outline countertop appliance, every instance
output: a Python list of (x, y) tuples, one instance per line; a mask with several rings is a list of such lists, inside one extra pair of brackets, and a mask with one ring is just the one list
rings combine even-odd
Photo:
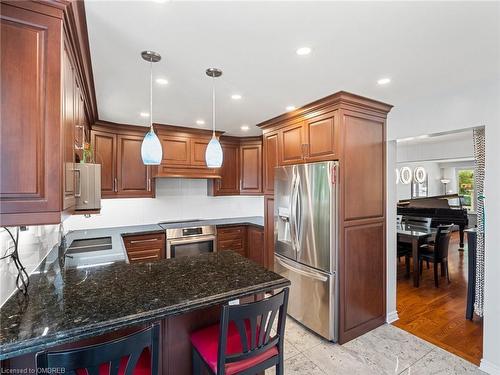
[[(189, 256), (216, 251), (216, 225), (207, 225), (205, 226), (174, 228), (166, 228), (166, 257), (171, 258)], [(167, 222), (163, 223), (159, 223), (160, 226), (168, 224), (172, 224), (174, 222)]]
[(324, 162), (275, 167), (275, 210), (274, 214), (275, 228), (275, 272), (291, 280), (288, 311), (289, 315), (313, 331), (331, 341), (337, 341), (338, 331), (338, 285), (336, 273), (337, 267), (337, 245), (338, 237), (337, 222), (338, 198), (337, 193), (338, 161)]
[(76, 163), (74, 166), (74, 170), (76, 177), (76, 186), (75, 191), (76, 205), (75, 209), (80, 211), (95, 210), (100, 210), (101, 206), (101, 164), (81, 163)]

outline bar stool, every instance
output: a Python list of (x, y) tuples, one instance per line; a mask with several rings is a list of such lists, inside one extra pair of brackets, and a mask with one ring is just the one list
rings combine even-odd
[[(193, 375), (201, 374), (202, 363), (211, 373), (219, 375), (246, 374), (254, 374), (276, 365), (276, 374), (283, 374), (283, 349), (286, 314), (289, 290), (286, 288), (279, 293), (267, 299), (251, 303), (239, 305), (224, 305), (222, 310), (220, 323), (193, 332), (190, 337), (193, 349)], [(272, 327), (277, 315), (277, 331), (272, 333)]]
[(36, 360), (38, 374), (48, 373), (47, 370), (54, 369), (77, 375), (158, 375), (159, 324), (155, 324), (150, 327), (135, 333), (105, 343), (61, 351), (45, 351), (37, 353)]

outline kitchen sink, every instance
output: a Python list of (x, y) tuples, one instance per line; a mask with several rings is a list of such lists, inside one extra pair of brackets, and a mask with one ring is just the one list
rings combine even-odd
[(66, 254), (76, 253), (82, 253), (86, 252), (107, 250), (112, 249), (112, 242), (111, 237), (103, 237), (87, 239), (78, 239), (74, 240), (68, 248)]

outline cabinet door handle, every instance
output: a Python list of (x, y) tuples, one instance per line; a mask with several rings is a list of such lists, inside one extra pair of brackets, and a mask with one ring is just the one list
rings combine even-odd
[(160, 240), (157, 238), (152, 238), (152, 239), (136, 240), (131, 240), (130, 243), (132, 244), (137, 243), (148, 242), (152, 242)]
[(151, 178), (148, 178), (147, 183), (147, 191), (151, 191)]
[(117, 192), (118, 190), (118, 186), (117, 179), (115, 176), (114, 180), (114, 184), (113, 182), (114, 187), (114, 191)]

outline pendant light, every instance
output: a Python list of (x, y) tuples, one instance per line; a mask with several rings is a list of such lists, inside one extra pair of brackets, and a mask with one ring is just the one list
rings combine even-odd
[(162, 147), (158, 136), (155, 134), (153, 126), (153, 62), (157, 62), (161, 60), (160, 54), (152, 51), (143, 51), (141, 55), (143, 59), (150, 62), (150, 111), (149, 115), (150, 121), (150, 129), (148, 133), (146, 133), (141, 146), (141, 155), (144, 165), (160, 165), (162, 158)]
[(206, 164), (208, 168), (221, 168), (223, 161), (223, 154), (220, 142), (219, 141), (216, 136), (215, 130), (216, 128), (216, 106), (215, 83), (215, 78), (222, 76), (222, 70), (215, 68), (210, 68), (206, 70), (206, 75), (213, 78), (212, 93), (212, 121), (213, 131), (212, 138), (207, 146), (206, 150), (205, 155)]

